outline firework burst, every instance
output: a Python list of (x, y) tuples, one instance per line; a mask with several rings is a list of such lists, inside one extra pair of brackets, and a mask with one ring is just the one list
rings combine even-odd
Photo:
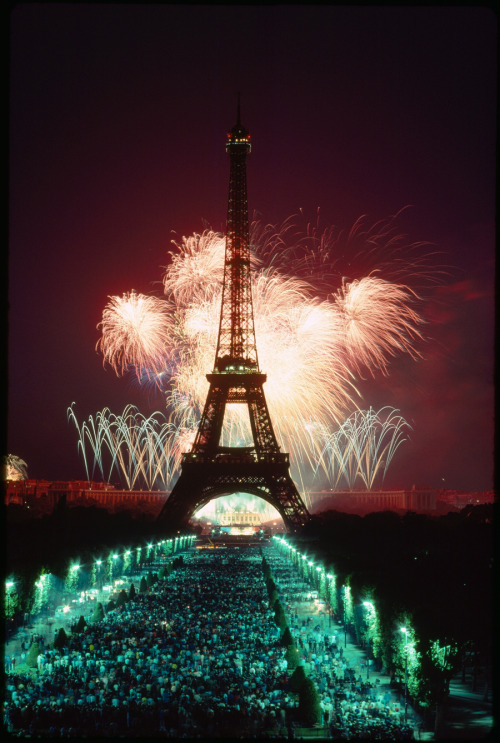
[[(267, 375), (266, 397), (280, 446), (291, 454), (292, 473), (302, 486), (319, 465), (326, 472), (330, 466), (325, 463), (325, 445), (361, 402), (355, 381), (364, 375), (388, 374), (391, 358), (403, 353), (416, 360), (420, 354), (418, 346), (424, 339), (419, 305), (425, 288), (439, 273), (430, 269), (432, 254), (419, 243), (408, 245), (395, 228), (394, 218), (366, 229), (362, 217), (347, 234), (332, 228), (320, 232), (318, 224), (300, 229), (292, 217), (278, 227), (254, 221), (251, 227), (253, 302), (260, 366)], [(131, 293), (112, 298), (104, 312), (98, 348), (119, 375), (133, 368), (139, 379), (152, 377), (164, 391), (170, 423), (177, 433), (176, 462), (196, 431), (208, 389), (205, 376), (214, 366), (223, 282), (225, 241), (223, 235), (209, 229), (174, 242), (163, 278), (164, 299)], [(249, 440), (245, 406), (229, 406), (225, 420), (224, 445), (242, 445)]]
[(103, 353), (104, 363), (108, 362), (115, 371), (117, 375), (121, 375), (131, 367), (135, 369), (139, 382), (144, 375), (149, 379), (162, 373), (168, 360), (168, 352), (171, 346), (171, 333), (172, 319), (170, 307), (160, 298), (138, 294), (132, 290), (121, 297), (113, 296), (103, 312), (103, 318), (99, 326), (102, 334), (95, 348)]
[(11, 454), (9, 454), (3, 457), (3, 469), (2, 478), (4, 481), (8, 480), (13, 481), (24, 480), (28, 480), (28, 471), (26, 462), (20, 458)]
[(419, 328), (423, 321), (421, 317), (412, 306), (417, 303), (418, 298), (407, 286), (395, 284), (375, 276), (369, 276), (344, 285), (335, 295), (335, 304), (342, 315), (342, 322), (345, 332), (344, 336), (345, 350), (349, 357), (351, 366), (359, 375), (365, 368), (374, 376), (376, 370), (388, 375), (388, 360), (400, 353), (408, 353), (414, 360), (421, 355), (415, 347), (415, 340), (423, 340), (423, 336)]

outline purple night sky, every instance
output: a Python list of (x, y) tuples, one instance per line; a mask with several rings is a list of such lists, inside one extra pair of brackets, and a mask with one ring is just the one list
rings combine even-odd
[(418, 485), (476, 490), (493, 488), (494, 387), (493, 383), (496, 133), (496, 17), (485, 8), (282, 6), (21, 4), (12, 12), (10, 31), (10, 156), (7, 452), (26, 460), (30, 478), (86, 479), (74, 426), (67, 421), (67, 407), (74, 401), (80, 421), (106, 406), (118, 413), (130, 402), (147, 414), (164, 406), (126, 378), (119, 379), (94, 349), (100, 334), (96, 328), (109, 295), (131, 291), (161, 294), (161, 280), (172, 238), (201, 231), (207, 223), (217, 230), (224, 229), (229, 171), (224, 135), (235, 122), (237, 91), (241, 91), (242, 122), (251, 132), (253, 147), (247, 166), (250, 213), (258, 211), (266, 222), (279, 223), (300, 210), (314, 223), (318, 207), (322, 224), (348, 230), (362, 214), (369, 226), (411, 204), (398, 223), (410, 242), (426, 241), (442, 254), (449, 275), (430, 291), (424, 310), (427, 340), (418, 363), (402, 357), (391, 366), (391, 374), (361, 383), (367, 405), (397, 407), (413, 427), (411, 438), (394, 460), (385, 484), (390, 487)]

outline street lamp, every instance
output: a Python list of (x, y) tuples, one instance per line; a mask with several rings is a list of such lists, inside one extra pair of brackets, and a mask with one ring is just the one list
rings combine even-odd
[(329, 627), (333, 626), (332, 625), (332, 617), (333, 613), (332, 600), (332, 581), (334, 577), (332, 574), (328, 573), (326, 577), (330, 581), (330, 585), (328, 586), (327, 593), (328, 597), (329, 617)]
[[(367, 681), (369, 677), (370, 657), (370, 639), (371, 641), (370, 632), (370, 625), (367, 621), (367, 677)], [(369, 611), (374, 611), (373, 603), (364, 600), (363, 604), (367, 609)]]
[(318, 580), (318, 588), (319, 596), (321, 599), (321, 573), (323, 570), (324, 569), (320, 566), (317, 566), (316, 568), (317, 574), (316, 576)]
[(76, 563), (71, 566), (70, 570), (75, 585), (75, 587), (78, 580), (78, 572), (80, 568), (80, 564)]
[(7, 591), (7, 618), (10, 619), (11, 594), (12, 595), (10, 590), (14, 585), (13, 581), (9, 581), (5, 583), (5, 584)]
[(403, 627), (401, 629), (405, 637), (405, 676), (404, 699), (404, 721), (406, 725), (407, 719), (407, 705), (408, 683), (408, 633), (407, 628)]
[(98, 589), (102, 591), (102, 585), (101, 570), (102, 560), (98, 558), (95, 562), (96, 568), (96, 581), (98, 588)]
[(347, 646), (347, 636), (346, 617), (346, 613), (347, 591), (347, 586), (343, 586), (343, 610), (344, 632), (344, 648), (348, 647)]
[(312, 584), (313, 590), (314, 588), (314, 577), (313, 572), (314, 562), (310, 560), (309, 560), (305, 563), (309, 566), (310, 570), (306, 569), (307, 573), (306, 571), (307, 579), (309, 584)]

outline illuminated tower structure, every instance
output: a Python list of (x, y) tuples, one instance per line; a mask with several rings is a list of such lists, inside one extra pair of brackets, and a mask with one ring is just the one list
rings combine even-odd
[[(215, 497), (241, 492), (259, 495), (278, 510), (288, 530), (296, 531), (308, 520), (309, 514), (291, 478), (289, 470), (289, 455), (280, 451), (274, 432), (263, 389), (266, 376), (259, 368), (253, 314), (246, 173), (246, 158), (251, 149), (249, 132), (240, 124), (239, 102), (237, 122), (227, 136), (226, 150), (230, 159), (230, 172), (223, 288), (218, 339), (214, 368), (207, 376), (210, 386), (195, 440), (190, 451), (183, 455), (180, 475), (159, 517), (161, 523), (178, 528), (186, 523), (195, 512)], [(244, 447), (220, 446), (225, 413), (227, 404), (247, 405), (253, 445)]]

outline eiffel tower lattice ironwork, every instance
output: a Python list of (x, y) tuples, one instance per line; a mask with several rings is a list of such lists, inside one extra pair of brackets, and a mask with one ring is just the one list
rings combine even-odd
[[(263, 498), (278, 510), (288, 530), (298, 530), (309, 518), (309, 514), (290, 475), (288, 454), (280, 451), (273, 428), (263, 388), (267, 376), (259, 370), (253, 315), (246, 173), (246, 158), (251, 149), (249, 132), (240, 124), (239, 101), (237, 123), (227, 135), (226, 149), (230, 159), (230, 174), (223, 288), (218, 339), (214, 368), (207, 376), (209, 390), (195, 440), (190, 451), (183, 455), (180, 475), (159, 516), (160, 522), (177, 528), (185, 524), (195, 512), (215, 497), (240, 492), (254, 494)], [(244, 447), (220, 446), (226, 406), (234, 403), (247, 405), (253, 445)]]

